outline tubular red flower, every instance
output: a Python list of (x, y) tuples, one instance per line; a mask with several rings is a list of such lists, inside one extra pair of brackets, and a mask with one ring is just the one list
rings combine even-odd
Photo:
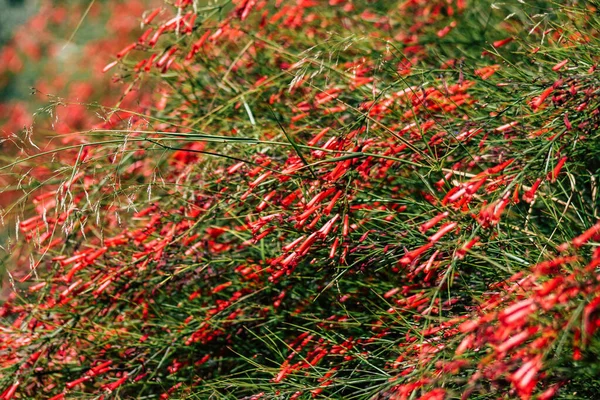
[(65, 384), (66, 389), (72, 389), (76, 386), (87, 381), (87, 380), (91, 379), (91, 377), (86, 375), (75, 380), (69, 382)]
[(445, 218), (450, 214), (446, 210), (446, 212), (441, 213), (431, 219), (425, 223), (420, 226), (419, 230), (423, 233), (427, 231), (437, 224), (439, 222)]
[(127, 54), (137, 46), (137, 43), (131, 43), (131, 44), (122, 49), (121, 51), (116, 54), (116, 57), (119, 59), (123, 57)]
[(430, 242), (412, 251), (407, 253), (400, 261), (401, 264), (406, 265), (410, 264), (414, 259), (432, 247), (434, 243)]
[(340, 197), (343, 195), (343, 192), (340, 190), (339, 189), (331, 200), (328, 206), (324, 209), (324, 213), (325, 215), (329, 215), (332, 211)]
[(456, 253), (456, 257), (459, 259), (463, 259), (466, 255), (469, 250), (471, 250), (472, 247), (479, 242), (480, 238), (481, 237), (477, 236), (472, 239), (463, 245)]
[(5, 400), (9, 400), (13, 398), (16, 393), (18, 387), (19, 387), (20, 384), (21, 383), (17, 382), (8, 387), (8, 389), (0, 395), (0, 399)]
[(323, 226), (318, 232), (321, 237), (327, 237), (329, 233), (333, 227), (333, 225), (339, 218), (339, 214), (337, 214), (332, 218), (325, 224)]
[(102, 73), (104, 73), (108, 71), (114, 67), (119, 62), (116, 60), (108, 64), (102, 69)]
[(507, 167), (514, 162), (515, 159), (510, 159), (494, 167), (491, 167), (486, 170), (486, 173), (490, 174), (490, 175), (499, 173), (501, 172)]
[(493, 42), (493, 47), (498, 48), (499, 48), (513, 41), (513, 39), (514, 38), (510, 37), (508, 38), (507, 38)]
[(577, 237), (572, 240), (572, 243), (575, 248), (579, 248), (580, 247), (586, 243), (594, 236), (599, 233), (600, 233), (600, 221), (593, 226)]
[(299, 254), (304, 254), (316, 240), (318, 236), (318, 232), (314, 232), (303, 242), (297, 250), (296, 252)]
[(506, 124), (496, 128), (495, 131), (500, 133), (508, 131), (518, 125), (520, 123), (517, 121), (513, 121), (513, 122)]
[(343, 220), (343, 224), (342, 235), (345, 237), (347, 237), (349, 233), (349, 218), (348, 214), (345, 214)]
[(229, 281), (222, 284), (218, 285), (212, 289), (212, 294), (215, 294), (229, 287), (233, 284), (231, 281)]
[(143, 24), (146, 25), (151, 23), (154, 19), (162, 10), (162, 8), (158, 8), (154, 10), (144, 19)]
[(335, 258), (336, 251), (339, 244), (339, 237), (336, 237), (333, 243), (330, 251), (329, 258), (331, 259)]
[(541, 355), (531, 359), (526, 362), (515, 372), (509, 377), (515, 387), (518, 389), (519, 393), (523, 395), (528, 397), (537, 383), (535, 378), (542, 366), (541, 359)]
[(119, 387), (124, 383), (125, 383), (128, 378), (128, 374), (126, 371), (121, 378), (116, 381), (109, 384), (104, 385), (103, 387), (105, 390), (112, 391), (116, 390)]
[(547, 179), (551, 181), (551, 182), (555, 182), (562, 168), (567, 160), (567, 156), (563, 156), (558, 162), (554, 169), (548, 174)]
[(248, 185), (252, 188), (258, 185), (272, 175), (272, 171), (267, 171), (252, 182)]
[(537, 309), (534, 299), (528, 299), (519, 302), (505, 309), (499, 313), (499, 318), (504, 324), (508, 325), (512, 325), (516, 324), (520, 325), (524, 323), (527, 316)]
[(537, 97), (532, 101), (531, 106), (534, 111), (538, 109), (548, 96), (550, 96), (554, 90), (554, 86), (550, 86), (543, 91), (540, 96)]
[(570, 60), (566, 59), (561, 61), (552, 67), (553, 72), (554, 71), (558, 71), (564, 67), (569, 61)]
[(301, 242), (305, 239), (305, 235), (302, 235), (287, 245), (281, 248), (285, 252), (287, 252), (291, 250), (295, 247)]
[(495, 349), (497, 353), (504, 353), (513, 348), (523, 343), (540, 329), (536, 327), (531, 327), (515, 335), (510, 337), (510, 338), (499, 345)]
[(429, 241), (433, 243), (435, 243), (445, 235), (449, 232), (456, 228), (458, 224), (455, 222), (450, 222), (452, 223), (447, 223), (442, 226), (438, 232), (430, 237), (429, 236)]
[(315, 146), (331, 129), (331, 127), (326, 127), (314, 136), (307, 144), (310, 146)]
[(100, 374), (100, 370), (101, 371), (112, 365), (112, 361), (110, 360), (103, 363), (101, 363), (90, 369), (87, 374), (90, 376), (95, 376)]
[(152, 32), (153, 30), (153, 28), (149, 28), (139, 37), (138, 42), (140, 44), (144, 44), (147, 39)]
[(542, 182), (542, 178), (538, 178), (529, 190), (523, 194), (523, 200), (528, 203), (532, 203), (535, 197), (535, 193), (536, 193), (539, 187)]

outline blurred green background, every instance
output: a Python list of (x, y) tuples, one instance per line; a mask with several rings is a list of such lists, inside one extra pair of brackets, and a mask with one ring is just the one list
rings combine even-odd
[[(26, 22), (29, 17), (35, 13), (40, 3), (36, 0), (0, 0), (0, 48), (9, 41), (15, 28)], [(3, 85), (0, 81), (0, 101), (10, 100), (12, 98), (17, 94), (15, 91), (15, 85), (11, 82), (7, 85)]]
[(38, 5), (38, 0), (0, 0), (0, 46), (4, 44), (9, 39), (14, 28), (26, 21), (28, 17), (34, 13)]

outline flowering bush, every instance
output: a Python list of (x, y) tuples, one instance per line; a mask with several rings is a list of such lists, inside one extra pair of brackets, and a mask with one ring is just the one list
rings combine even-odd
[[(214, 4), (179, 0), (136, 14), (142, 26), (119, 24), (119, 39), (136, 34), (99, 67), (123, 86), (127, 101), (105, 109), (98, 120), (91, 103), (84, 106), (81, 126), (66, 120), (46, 147), (37, 151), (35, 142), (1, 169), (23, 195), (10, 244), (12, 294), (2, 307), (0, 398), (204, 398), (289, 399), (312, 398), (379, 399), (514, 398), (598, 398), (600, 304), (598, 179), (598, 5), (591, 1), (482, 2), (414, 0), (391, 2), (335, 0), (220, 1)], [(134, 12), (124, 7), (114, 20)]]

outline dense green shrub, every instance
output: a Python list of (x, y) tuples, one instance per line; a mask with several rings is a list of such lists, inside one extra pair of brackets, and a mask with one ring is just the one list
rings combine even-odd
[[(600, 395), (597, 382), (600, 315), (598, 184), (598, 19), (596, 2), (380, 1), (225, 1), (216, 4), (179, 0), (142, 14), (140, 38), (116, 53), (103, 70), (122, 83), (129, 103), (106, 107), (87, 105), (90, 122), (96, 109), (103, 118), (90, 128), (57, 133), (51, 148), (33, 149), (2, 169), (28, 183), (11, 246), (11, 262), (22, 266), (11, 274), (14, 291), (2, 310), (1, 381), (6, 390), (0, 398), (312, 398), (369, 399), (522, 398), (594, 398)], [(38, 178), (53, 171), (52, 180)]]

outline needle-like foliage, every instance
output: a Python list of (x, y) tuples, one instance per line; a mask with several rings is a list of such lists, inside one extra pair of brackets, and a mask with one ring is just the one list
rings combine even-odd
[[(598, 2), (592, 1), (455, 1), (243, 0), (209, 2), (177, 0), (141, 14), (142, 29), (132, 25), (129, 31), (139, 37), (105, 61), (104, 73), (123, 83), (123, 97), (113, 107), (86, 104), (89, 128), (57, 132), (48, 146), (7, 157), (0, 171), (21, 194), (16, 231), (10, 226), (11, 295), (1, 308), (0, 399), (24, 398), (355, 399), (587, 399), (599, 397), (600, 307), (599, 134), (600, 79), (595, 69), (600, 58)], [(54, 106), (74, 106), (67, 98)]]

